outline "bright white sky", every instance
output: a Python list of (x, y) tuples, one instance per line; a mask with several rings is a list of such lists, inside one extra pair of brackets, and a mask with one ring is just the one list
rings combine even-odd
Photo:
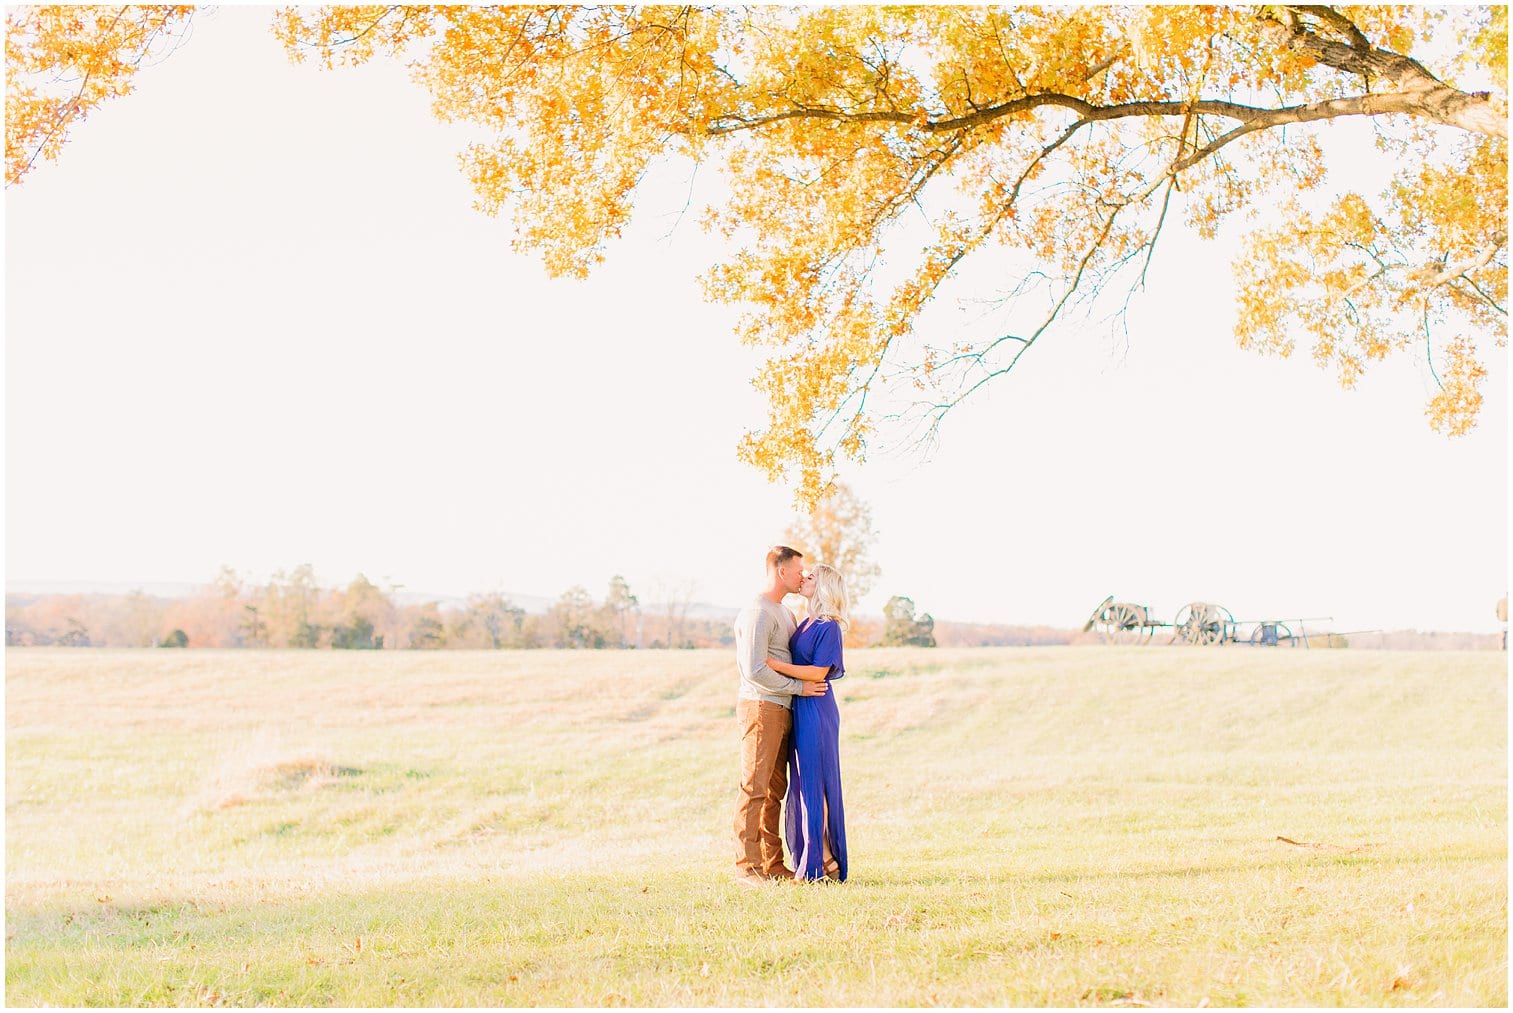
[[(645, 214), (588, 283), (549, 280), (536, 260), (510, 252), (511, 225), (476, 212), (454, 157), (468, 133), (433, 119), (426, 95), (393, 63), (332, 72), (288, 65), (263, 9), (225, 8), (197, 19), (192, 38), (171, 58), (141, 74), (137, 93), (102, 108), (75, 132), (62, 156), (6, 192), (6, 580), (208, 581), (223, 563), (256, 577), (308, 561), (330, 586), (358, 574), (441, 595), (493, 589), (552, 597), (577, 583), (599, 596), (617, 572), (648, 602), (658, 582), (696, 580), (699, 600), (736, 606), (758, 587), (763, 552), (789, 522), (790, 496), (735, 459), (737, 441), (765, 415), (749, 380), (760, 358), (732, 337), (733, 310), (704, 304), (695, 278), (722, 250), (679, 210), (689, 190), (686, 169), (653, 181)], [(1167, 620), (1188, 600), (1219, 601), (1240, 618), (1334, 616), (1334, 629), (1496, 629), (1495, 600), (1507, 590), (1507, 356), (1493, 363), (1481, 427), (1454, 442), (1430, 432), (1421, 411), (1432, 390), (1422, 361), (1389, 361), (1348, 392), (1307, 359), (1270, 360), (1234, 347), (1230, 247), (1172, 232), (1131, 318), (1128, 347), (1093, 325), (1043, 339), (1010, 377), (955, 412), (932, 459), (881, 455), (843, 475), (872, 507), (883, 579), (860, 606), (873, 614), (895, 592), (942, 619), (1078, 626), (1106, 594), (1147, 604)], [(1377, 179), (1391, 167), (1362, 163), (1350, 172)]]

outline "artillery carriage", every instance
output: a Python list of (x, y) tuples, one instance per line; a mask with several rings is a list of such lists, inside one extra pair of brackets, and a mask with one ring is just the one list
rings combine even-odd
[(1083, 627), (1083, 633), (1096, 629), (1106, 642), (1113, 644), (1132, 645), (1150, 643), (1156, 629), (1169, 625), (1152, 619), (1149, 606), (1125, 602), (1116, 602), (1111, 594), (1100, 604)]
[[(1228, 643), (1246, 643), (1253, 646), (1308, 647), (1308, 636), (1302, 624), (1309, 621), (1328, 621), (1328, 617), (1305, 619), (1236, 620), (1231, 612), (1222, 605), (1205, 602), (1191, 602), (1179, 609), (1173, 622), (1168, 623), (1155, 619), (1148, 605), (1116, 601), (1111, 594), (1093, 612), (1083, 627), (1083, 632), (1096, 631), (1108, 644), (1139, 645), (1151, 643), (1158, 628), (1173, 630), (1168, 643), (1180, 642), (1195, 646), (1218, 646)], [(1247, 635), (1241, 636), (1241, 626), (1251, 626)], [(1300, 632), (1293, 633), (1294, 623)]]

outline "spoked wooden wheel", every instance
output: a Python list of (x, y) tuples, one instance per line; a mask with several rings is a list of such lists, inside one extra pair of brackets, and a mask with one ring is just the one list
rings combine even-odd
[(1197, 646), (1218, 646), (1233, 638), (1235, 624), (1231, 615), (1221, 606), (1208, 603), (1195, 602), (1185, 606), (1179, 611), (1174, 622), (1175, 636), (1186, 643)]
[(1137, 645), (1149, 642), (1153, 634), (1153, 628), (1147, 625), (1143, 610), (1125, 603), (1116, 603), (1107, 608), (1099, 624), (1101, 632), (1106, 642), (1115, 645)]

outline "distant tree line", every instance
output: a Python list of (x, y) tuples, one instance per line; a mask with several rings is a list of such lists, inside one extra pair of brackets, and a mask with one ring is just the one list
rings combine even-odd
[(128, 594), (7, 594), (6, 639), (7, 646), (194, 647), (345, 649), (523, 649), (536, 648), (597, 649), (731, 646), (730, 621), (689, 616), (693, 584), (659, 586), (657, 600), (645, 607), (622, 576), (614, 576), (601, 600), (579, 585), (567, 590), (542, 614), (530, 614), (499, 592), (473, 594), (460, 603), (436, 601), (397, 603), (397, 588), (382, 588), (360, 574), (343, 588), (322, 588), (307, 563), (261, 583), (246, 581), (228, 567), (198, 594), (184, 598), (153, 597), (139, 591)]

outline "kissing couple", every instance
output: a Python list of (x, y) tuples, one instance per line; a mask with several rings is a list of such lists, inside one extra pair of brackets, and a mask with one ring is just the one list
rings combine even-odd
[[(839, 761), (839, 712), (829, 681), (843, 677), (842, 633), (849, 628), (848, 599), (843, 578), (836, 569), (820, 562), (805, 571), (802, 552), (779, 544), (766, 553), (766, 587), (736, 617), (734, 629), (739, 685), (736, 714), (741, 732), (741, 773), (734, 824), (737, 882), (751, 887), (766, 881), (845, 881), (848, 867)], [(803, 596), (806, 614), (801, 624), (782, 602), (789, 593)], [(784, 840), (792, 857), (792, 868), (784, 864)]]

